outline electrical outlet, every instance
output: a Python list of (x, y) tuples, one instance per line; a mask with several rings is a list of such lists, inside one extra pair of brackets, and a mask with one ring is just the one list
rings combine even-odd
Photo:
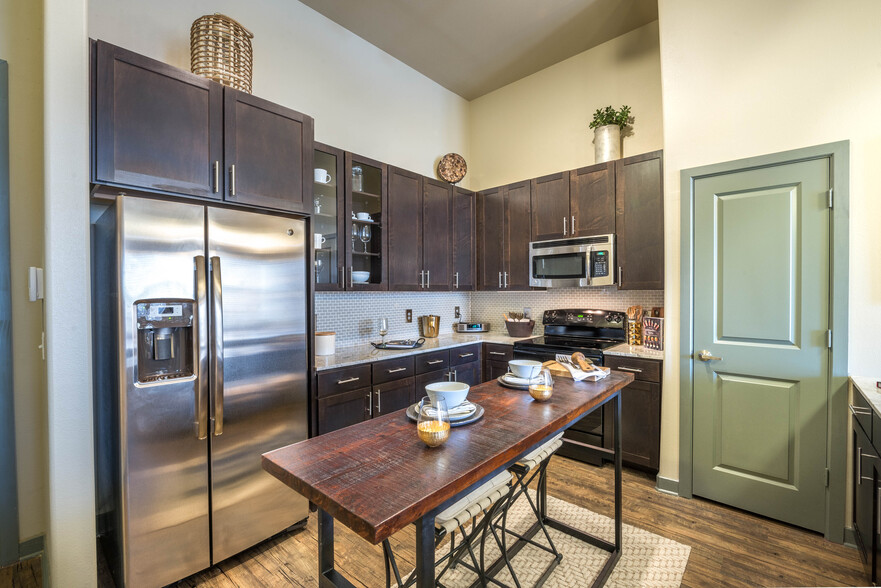
[(458, 319), (459, 318), (461, 318), (460, 308), (459, 306), (455, 306), (454, 311), (454, 317)]
[(412, 309), (406, 309), (405, 314), (406, 312), (405, 319), (407, 323), (412, 323)]

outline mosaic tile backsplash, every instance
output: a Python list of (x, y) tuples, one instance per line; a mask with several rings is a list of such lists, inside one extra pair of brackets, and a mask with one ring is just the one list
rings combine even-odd
[[(441, 316), (441, 333), (451, 333), (455, 306), (460, 306), (462, 320), (491, 322), (494, 331), (504, 329), (502, 313), (510, 311), (522, 312), (524, 307), (531, 308), (531, 317), (538, 319), (534, 335), (542, 334), (541, 317), (544, 310), (559, 308), (587, 308), (625, 311), (629, 306), (638, 305), (645, 307), (664, 306), (664, 299), (662, 290), (620, 291), (614, 287), (590, 288), (553, 289), (545, 291), (513, 292), (325, 292), (315, 293), (316, 331), (336, 331), (338, 348), (379, 340), (379, 318), (389, 318), (389, 338), (417, 337), (419, 333), (418, 316), (432, 314)], [(405, 312), (408, 308), (413, 310), (413, 323), (405, 323)]]

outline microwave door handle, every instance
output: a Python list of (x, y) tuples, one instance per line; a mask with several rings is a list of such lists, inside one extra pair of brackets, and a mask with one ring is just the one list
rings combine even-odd
[(219, 257), (214, 256), (210, 258), (210, 267), (212, 286), (212, 303), (211, 307), (212, 331), (211, 351), (213, 363), (211, 386), (211, 392), (214, 402), (214, 415), (212, 420), (214, 427), (214, 436), (219, 436), (223, 433), (224, 407), (223, 397), (224, 391), (223, 314), (222, 291), (221, 263)]
[(198, 360), (195, 395), (195, 418), (194, 427), (197, 440), (206, 440), (208, 435), (208, 402), (209, 398), (208, 349), (208, 318), (209, 312), (207, 298), (207, 288), (205, 256), (194, 256), (196, 303), (196, 339), (194, 343), (196, 355)]

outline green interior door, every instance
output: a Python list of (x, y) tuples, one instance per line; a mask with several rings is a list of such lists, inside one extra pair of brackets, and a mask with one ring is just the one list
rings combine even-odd
[(738, 171), (695, 180), (694, 278), (693, 483), (694, 494), (796, 525), (823, 532), (825, 517), (825, 471), (826, 465), (829, 286), (829, 212), (830, 162), (824, 158)]

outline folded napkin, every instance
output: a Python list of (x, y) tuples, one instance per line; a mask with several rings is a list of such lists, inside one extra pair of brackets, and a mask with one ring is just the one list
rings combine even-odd
[(579, 367), (570, 363), (562, 363), (558, 362), (570, 372), (574, 381), (581, 381), (589, 378), (595, 381), (605, 378), (608, 374), (607, 372), (591, 364), (592, 369), (588, 371), (581, 370)]
[[(459, 405), (448, 410), (448, 413), (450, 417), (466, 416), (476, 411), (476, 406), (467, 400)], [(426, 409), (426, 414), (430, 417), (435, 417), (437, 414), (437, 410), (431, 406)]]
[(514, 385), (523, 386), (527, 386), (531, 383), (532, 379), (528, 378), (522, 378), (517, 376), (510, 372), (508, 372), (501, 377), (508, 383)]

